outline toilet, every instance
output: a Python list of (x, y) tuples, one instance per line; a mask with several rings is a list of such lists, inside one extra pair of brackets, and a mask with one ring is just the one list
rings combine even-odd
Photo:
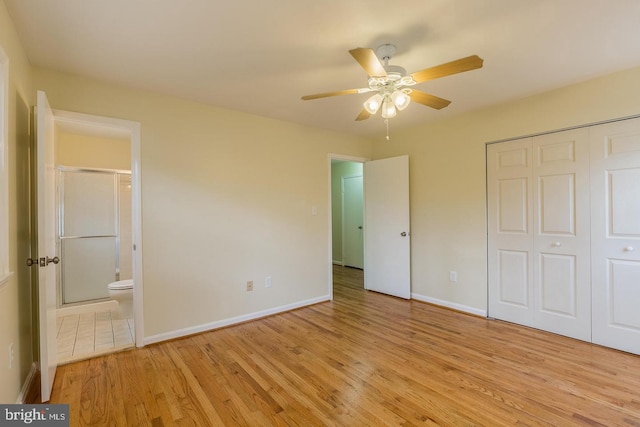
[(133, 291), (133, 279), (126, 279), (109, 283), (108, 288), (109, 297), (121, 303), (123, 299), (131, 300)]
[(108, 284), (108, 290), (109, 298), (117, 302), (118, 304), (118, 309), (114, 312), (118, 318), (133, 318), (133, 279), (127, 279), (113, 282)]

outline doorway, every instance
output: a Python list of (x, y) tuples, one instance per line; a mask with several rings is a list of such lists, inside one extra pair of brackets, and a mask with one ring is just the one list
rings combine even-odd
[[(58, 251), (62, 260), (59, 271), (57, 322), (58, 353), (60, 364), (134, 346), (133, 288), (117, 291), (110, 290), (113, 284), (127, 280), (132, 284), (131, 217), (131, 182), (130, 171), (80, 168), (61, 165), (62, 161), (58, 166), (58, 231), (57, 235)], [(59, 158), (64, 159), (65, 146), (61, 143)], [(96, 142), (95, 138), (83, 136), (88, 143)], [(108, 146), (111, 141), (100, 138)], [(59, 141), (64, 141), (63, 135), (59, 134)]]
[[(330, 217), (329, 226), (329, 280), (328, 284), (330, 300), (334, 297), (333, 280), (334, 266), (345, 268), (344, 237), (341, 231), (344, 227), (343, 214), (344, 209), (341, 204), (344, 181), (358, 176), (359, 171), (363, 184), (362, 223), (356, 221), (354, 225), (362, 234), (364, 259), (363, 266), (365, 289), (407, 299), (411, 299), (410, 260), (409, 170), (409, 156), (405, 155), (371, 161), (365, 159), (334, 155), (330, 155), (328, 168)], [(337, 171), (342, 167), (347, 168), (346, 173), (342, 174)], [(348, 170), (349, 166), (357, 168), (356, 171)]]
[(349, 268), (364, 271), (364, 228), (363, 171), (364, 159), (358, 159), (331, 157), (331, 243), (331, 258), (333, 266), (332, 271), (332, 286), (334, 268)]
[(141, 290), (139, 286), (111, 290), (112, 285), (125, 282), (141, 284), (140, 265), (140, 239), (139, 124), (131, 122), (54, 110), (56, 132), (56, 159), (58, 190), (58, 253), (61, 259), (57, 278), (58, 286), (56, 318), (58, 364), (87, 358), (131, 347), (142, 342)]

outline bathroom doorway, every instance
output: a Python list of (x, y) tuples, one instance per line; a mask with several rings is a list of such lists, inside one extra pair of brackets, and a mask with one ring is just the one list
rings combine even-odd
[[(107, 126), (96, 126), (65, 118), (56, 121), (57, 138), (55, 142), (57, 178), (58, 253), (61, 261), (58, 267), (57, 352), (58, 363), (62, 364), (132, 347), (136, 342), (133, 277), (135, 268), (133, 194), (134, 180), (132, 176), (132, 136), (129, 131)], [(111, 290), (111, 285), (129, 282), (128, 289)]]

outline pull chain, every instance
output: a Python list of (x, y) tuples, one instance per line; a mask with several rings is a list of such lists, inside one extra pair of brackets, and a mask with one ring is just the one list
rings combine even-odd
[(390, 140), (389, 133), (389, 126), (388, 119), (386, 119), (384, 120), (386, 127), (386, 140)]

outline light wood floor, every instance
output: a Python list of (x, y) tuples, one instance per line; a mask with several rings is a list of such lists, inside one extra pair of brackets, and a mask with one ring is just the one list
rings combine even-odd
[(640, 426), (640, 357), (498, 321), (490, 321), (422, 303), (407, 301), (362, 290), (362, 273), (357, 270), (335, 267), (335, 300), (241, 325), (59, 367), (51, 403), (70, 403), (71, 424), (122, 426), (227, 425), (358, 426), (397, 425), (492, 426), (537, 425)]

